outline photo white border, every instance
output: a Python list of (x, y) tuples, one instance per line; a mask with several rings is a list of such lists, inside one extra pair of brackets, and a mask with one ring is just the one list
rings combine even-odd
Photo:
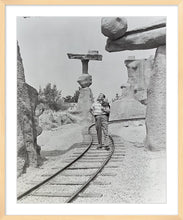
[[(6, 6), (6, 203), (6, 214), (9, 215), (177, 215), (178, 213), (178, 6), (116, 6), (111, 6)], [(17, 107), (16, 98), (16, 81), (17, 77), (16, 58), (16, 16), (103, 16), (167, 16), (167, 204), (17, 204), (16, 199), (16, 143), (17, 136), (16, 111)]]

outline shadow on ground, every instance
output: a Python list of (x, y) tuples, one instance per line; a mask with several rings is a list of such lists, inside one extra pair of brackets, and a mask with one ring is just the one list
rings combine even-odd
[(65, 154), (71, 150), (72, 150), (76, 148), (81, 147), (82, 143), (83, 142), (79, 143), (76, 143), (71, 146), (71, 147), (66, 150), (58, 150), (46, 151), (42, 150), (44, 151), (41, 151), (41, 155), (44, 157), (49, 156), (57, 156)]

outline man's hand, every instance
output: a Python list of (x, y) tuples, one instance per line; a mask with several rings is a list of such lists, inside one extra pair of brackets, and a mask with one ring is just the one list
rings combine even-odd
[(109, 107), (103, 107), (101, 108), (103, 112), (108, 113), (110, 113), (110, 111)]

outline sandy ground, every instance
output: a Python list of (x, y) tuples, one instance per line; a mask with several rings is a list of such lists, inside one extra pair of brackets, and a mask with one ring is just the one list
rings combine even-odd
[(38, 143), (41, 147), (42, 151), (48, 151), (59, 150), (63, 151), (68, 149), (75, 143), (81, 142), (82, 140), (82, 130), (83, 126), (76, 124), (69, 124), (61, 126), (58, 128), (46, 131), (42, 131), (44, 132), (38, 137)]
[[(112, 158), (100, 175), (96, 180), (105, 184), (103, 185), (95, 185), (95, 180), (85, 191), (85, 193), (91, 193), (93, 192), (102, 194), (102, 196), (98, 198), (78, 198), (74, 203), (107, 203), (150, 204), (159, 204), (166, 203), (166, 152), (154, 152), (146, 151), (143, 146), (143, 141), (145, 137), (145, 126), (141, 126), (135, 127), (132, 126), (128, 127), (124, 127), (119, 124), (111, 124), (109, 130), (116, 144), (114, 156), (118, 155), (119, 160)], [(124, 151), (124, 157), (119, 156), (121, 151)], [(110, 169), (110, 167), (115, 165), (117, 168)], [(110, 175), (112, 176), (105, 176), (105, 174)]]
[[(110, 125), (109, 128), (110, 133), (113, 137), (116, 145), (116, 155), (125, 147), (125, 153), (123, 157), (119, 157), (117, 161), (114, 156), (99, 176), (85, 191), (85, 193), (95, 192), (103, 195), (99, 198), (78, 198), (74, 203), (152, 203), (166, 203), (166, 152), (154, 152), (146, 151), (143, 146), (143, 141), (145, 137), (145, 126), (135, 126), (123, 127), (120, 123)], [(42, 154), (48, 159), (41, 168), (28, 169), (28, 172), (20, 177), (17, 182), (17, 190), (18, 194), (33, 186), (35, 184), (46, 178), (47, 175), (56, 171), (55, 167), (60, 167), (65, 165), (63, 162), (65, 158), (69, 158), (80, 144), (82, 140), (82, 134), (83, 126), (74, 124), (75, 125), (65, 125), (55, 130), (43, 132), (38, 141), (42, 148)], [(106, 185), (95, 184), (95, 181), (106, 183)], [(114, 165), (117, 167), (113, 169), (109, 167)], [(108, 173), (112, 175), (107, 176), (104, 174)]]
[[(110, 189), (110, 199), (116, 202), (129, 203), (166, 203), (166, 151), (154, 152), (146, 151), (143, 146), (143, 141), (145, 137), (145, 126), (135, 127), (121, 127), (119, 123), (118, 125), (111, 125), (110, 129), (112, 134), (116, 134), (120, 136), (122, 141), (126, 147), (126, 154), (123, 160), (116, 171), (117, 174), (111, 183), (112, 187)], [(109, 196), (107, 193), (106, 198), (108, 202)]]

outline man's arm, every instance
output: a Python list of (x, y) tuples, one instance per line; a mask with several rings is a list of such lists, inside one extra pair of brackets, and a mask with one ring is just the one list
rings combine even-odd
[(110, 109), (109, 106), (105, 106), (107, 107), (102, 107), (102, 111), (108, 114), (110, 113)]

